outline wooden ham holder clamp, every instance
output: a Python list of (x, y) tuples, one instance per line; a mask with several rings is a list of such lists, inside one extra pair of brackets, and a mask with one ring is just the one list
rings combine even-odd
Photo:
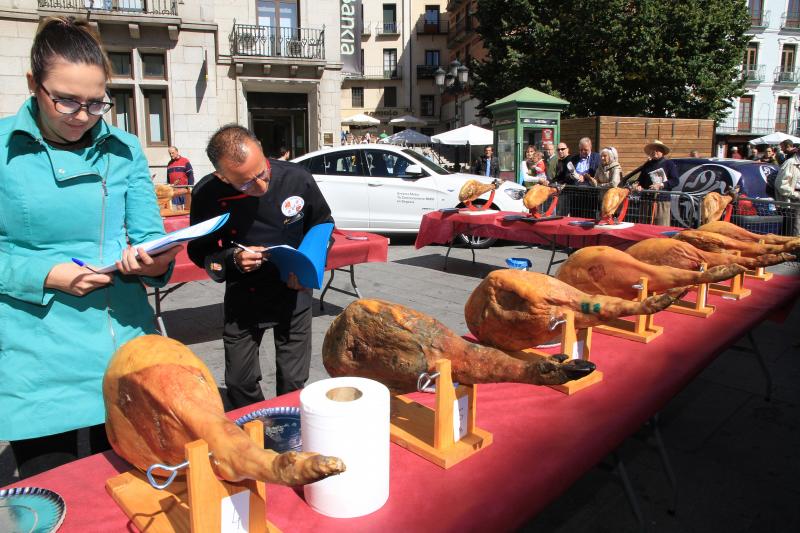
[[(167, 489), (159, 490), (151, 485), (144, 474), (135, 469), (106, 480), (106, 490), (140, 531), (150, 533), (190, 533), (225, 532), (274, 533), (281, 531), (266, 520), (266, 495), (264, 482), (249, 480), (234, 483), (218, 480), (212, 469), (207, 443), (201, 439), (185, 445), (188, 466), (185, 480), (174, 480)], [(256, 420), (245, 425), (244, 429), (252, 440), (262, 446), (264, 437), (263, 422)], [(239, 511), (247, 512), (247, 516), (240, 516)]]
[[(390, 429), (391, 441), (444, 468), (448, 468), (489, 446), (493, 440), (492, 434), (475, 426), (476, 406), (476, 385), (453, 385), (450, 360), (442, 359), (436, 361), (435, 366), (437, 374), (435, 410), (402, 396), (393, 396), (391, 400), (391, 424)], [(466, 421), (466, 433), (457, 441), (455, 420)]]
[[(702, 318), (706, 318), (715, 312), (715, 306), (707, 304), (707, 301), (709, 288), (707, 283), (695, 285), (692, 289), (696, 291), (696, 298), (694, 302), (681, 299), (676, 300), (673, 304), (668, 307), (666, 311)], [(707, 267), (706, 263), (701, 263), (701, 271), (705, 271)]]
[[(730, 279), (730, 284), (715, 283), (709, 284), (709, 293), (721, 296), (725, 299), (739, 300), (751, 295), (751, 290), (744, 287), (745, 272), (734, 277)], [(739, 251), (735, 251), (735, 255), (741, 255)]]
[[(595, 330), (600, 333), (643, 343), (648, 343), (663, 333), (663, 327), (654, 324), (653, 315), (637, 315), (633, 321), (617, 318), (606, 324), (595, 326)], [(639, 283), (635, 286), (638, 290), (636, 301), (644, 301), (648, 293), (648, 279), (644, 277), (639, 279)]]
[[(749, 270), (744, 273), (746, 278), (756, 279), (764, 281), (768, 281), (773, 278), (773, 273), (765, 271), (765, 267), (762, 266), (757, 268), (756, 270)], [(760, 238), (758, 243), (763, 245), (765, 241)]]
[[(574, 359), (590, 360), (592, 327), (576, 330), (574, 323), (574, 311), (566, 310), (563, 317), (553, 328), (561, 324), (560, 352)], [(603, 380), (603, 372), (596, 370), (590, 374), (577, 380), (570, 381), (561, 385), (551, 385), (550, 387), (560, 392), (571, 395)], [(511, 354), (515, 356), (529, 354), (539, 357), (550, 357), (552, 354), (530, 347), (519, 354)]]

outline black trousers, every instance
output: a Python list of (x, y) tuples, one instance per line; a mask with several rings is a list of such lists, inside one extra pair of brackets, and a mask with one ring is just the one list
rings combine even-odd
[[(223, 340), (225, 351), (225, 381), (228, 396), (233, 408), (246, 406), (264, 400), (260, 384), (262, 378), (259, 360), (259, 349), (264, 333), (269, 328), (256, 325), (242, 328), (236, 321), (226, 322), (223, 331)], [(273, 327), (273, 331), (276, 356), (276, 394), (280, 395), (302, 388), (308, 379), (311, 355), (311, 339), (312, 309), (310, 306), (293, 314), (288, 314)]]
[[(9, 443), (14, 455), (18, 470), (20, 480), (78, 459), (78, 435), (80, 430), (76, 429), (62, 433), (35, 438), (11, 441)], [(89, 433), (89, 454), (101, 453), (112, 448), (107, 440), (104, 423), (86, 428)]]

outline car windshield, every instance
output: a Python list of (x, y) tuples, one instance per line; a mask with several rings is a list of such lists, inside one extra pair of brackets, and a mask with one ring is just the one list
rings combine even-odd
[(403, 149), (402, 152), (416, 161), (420, 163), (427, 168), (437, 174), (451, 174), (451, 173), (423, 156), (412, 150), (408, 149)]

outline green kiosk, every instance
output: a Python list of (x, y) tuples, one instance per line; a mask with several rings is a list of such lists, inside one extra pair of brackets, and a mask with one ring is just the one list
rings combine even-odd
[(550, 141), (557, 145), (560, 137), (560, 114), (568, 106), (569, 102), (536, 90), (526, 87), (507, 96), (487, 106), (493, 117), (493, 129), (501, 178), (519, 182), (519, 165), (524, 157), (524, 152), (529, 144), (541, 149), (543, 142)]

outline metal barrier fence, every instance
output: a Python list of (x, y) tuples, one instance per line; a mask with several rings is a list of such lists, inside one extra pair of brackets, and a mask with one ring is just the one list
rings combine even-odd
[[(689, 228), (699, 227), (702, 223), (702, 200), (706, 193), (691, 193), (671, 191), (631, 191), (628, 208), (624, 221)], [(770, 233), (789, 236), (800, 235), (800, 203), (779, 202), (771, 199), (753, 199), (741, 197), (733, 203), (733, 211), (730, 221), (754, 233), (764, 234)], [(560, 193), (556, 211), (557, 215), (594, 219), (600, 219), (602, 199), (606, 189), (591, 187), (566, 186)], [(555, 199), (551, 197), (541, 208), (545, 212)]]

